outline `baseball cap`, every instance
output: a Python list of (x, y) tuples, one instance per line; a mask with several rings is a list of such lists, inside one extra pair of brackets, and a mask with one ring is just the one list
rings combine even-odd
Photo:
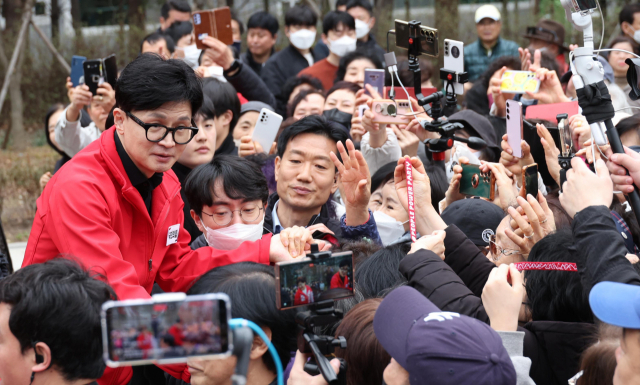
[(376, 337), (383, 347), (403, 368), (409, 372), (411, 385), (430, 383), (434, 384), (477, 385), (511, 385), (516, 383), (516, 373), (510, 358), (502, 343), (501, 337), (485, 323), (458, 313), (444, 312), (416, 290), (406, 285), (394, 290), (385, 297), (376, 312), (373, 324)]
[(593, 287), (589, 295), (589, 302), (594, 315), (603, 322), (620, 327), (634, 329), (640, 329), (640, 286), (613, 282), (601, 282)]
[(501, 15), (498, 9), (494, 5), (486, 4), (480, 7), (476, 10), (475, 17), (475, 24), (479, 23), (483, 18), (489, 18), (496, 21), (500, 21)]
[(442, 212), (441, 217), (447, 225), (456, 225), (475, 245), (483, 247), (488, 246), (491, 235), (495, 235), (495, 231), (505, 215), (502, 209), (493, 203), (480, 199), (462, 199), (451, 204)]
[(275, 110), (269, 105), (265, 103), (258, 101), (251, 101), (242, 105), (241, 108), (240, 115), (241, 115), (247, 112), (254, 111), (260, 112), (263, 108), (265, 108), (271, 111), (275, 112)]

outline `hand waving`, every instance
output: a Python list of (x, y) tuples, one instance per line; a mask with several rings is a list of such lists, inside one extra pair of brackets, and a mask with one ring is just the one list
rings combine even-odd
[(369, 218), (367, 207), (370, 199), (371, 178), (368, 166), (361, 152), (355, 149), (353, 142), (347, 139), (347, 146), (348, 154), (342, 143), (338, 142), (337, 147), (342, 159), (342, 163), (338, 158), (335, 153), (331, 152), (330, 156), (338, 170), (338, 185), (345, 201), (347, 214), (346, 219), (347, 226), (356, 226), (361, 225), (367, 222)]

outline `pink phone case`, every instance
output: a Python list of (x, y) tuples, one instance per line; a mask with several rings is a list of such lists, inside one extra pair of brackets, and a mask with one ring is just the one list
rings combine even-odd
[(508, 139), (508, 143), (513, 152), (512, 155), (518, 158), (522, 158), (521, 142), (523, 138), (523, 127), (522, 104), (513, 100), (507, 100), (506, 104), (507, 108), (506, 122)]
[[(413, 115), (411, 115), (411, 110), (409, 106), (410, 100), (395, 100), (395, 101), (388, 99), (374, 99), (372, 105), (372, 110), (374, 113), (373, 123), (382, 124), (408, 124), (413, 119)], [(394, 117), (390, 112), (390, 110), (397, 109)]]

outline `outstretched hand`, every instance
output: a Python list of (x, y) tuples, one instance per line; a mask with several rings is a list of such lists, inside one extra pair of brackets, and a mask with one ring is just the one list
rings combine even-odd
[(517, 270), (513, 264), (509, 265), (504, 264), (493, 269), (490, 273), (482, 293), (482, 302), (489, 318), (491, 327), (497, 331), (516, 331), (518, 326), (518, 317), (525, 290), (521, 273)]
[(604, 161), (600, 159), (596, 162), (595, 167), (597, 171), (597, 175), (591, 172), (590, 170), (581, 158), (575, 157), (571, 160), (572, 168), (566, 172), (567, 181), (562, 186), (563, 192), (560, 196), (560, 201), (563, 207), (572, 219), (577, 213), (590, 206), (594, 206), (603, 205), (607, 207), (611, 205), (613, 198), (613, 183), (606, 165)]
[(356, 150), (352, 140), (347, 140), (347, 150), (341, 142), (337, 143), (338, 151), (342, 159), (342, 163), (333, 151), (329, 154), (335, 166), (338, 170), (338, 186), (343, 195), (347, 212), (346, 219), (347, 226), (356, 226), (361, 225), (367, 222), (369, 218), (367, 207), (370, 199), (371, 178), (368, 166), (361, 152)]

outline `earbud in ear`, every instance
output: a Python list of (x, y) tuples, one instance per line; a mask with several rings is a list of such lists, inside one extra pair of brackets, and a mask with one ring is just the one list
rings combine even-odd
[(42, 364), (44, 361), (44, 356), (40, 354), (36, 353), (35, 357), (36, 359), (36, 363), (38, 364)]

